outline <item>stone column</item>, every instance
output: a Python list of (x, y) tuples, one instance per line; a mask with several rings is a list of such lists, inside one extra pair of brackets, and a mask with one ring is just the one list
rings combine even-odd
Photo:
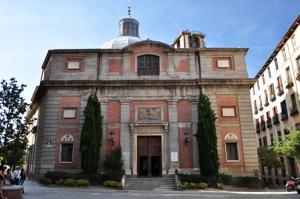
[[(198, 116), (197, 105), (197, 101), (195, 98), (194, 100), (190, 100), (191, 105), (192, 117), (192, 134), (195, 135), (196, 135), (197, 131)], [(194, 165), (194, 169), (198, 170), (199, 166), (198, 157), (198, 151), (197, 138), (195, 137), (193, 137), (193, 155)]]
[(107, 108), (108, 100), (102, 99), (100, 99), (101, 111), (101, 115), (103, 116), (102, 125), (102, 140), (100, 152), (100, 168), (103, 168), (103, 160), (105, 159), (106, 151), (106, 143), (107, 145), (106, 138), (107, 121)]
[(131, 151), (131, 138), (129, 126), (130, 116), (130, 101), (128, 100), (122, 100), (121, 103), (121, 113), (120, 136), (120, 141), (122, 149), (122, 153), (123, 165), (126, 174), (131, 174), (131, 159), (133, 157), (129, 154), (133, 153)]
[[(178, 124), (177, 104), (177, 100), (168, 100), (168, 105), (169, 125), (169, 153), (166, 158), (166, 161), (170, 161), (169, 174), (174, 174), (175, 170), (175, 169), (179, 168), (179, 151)], [(172, 153), (175, 154), (177, 153), (177, 161), (171, 161), (171, 155)]]

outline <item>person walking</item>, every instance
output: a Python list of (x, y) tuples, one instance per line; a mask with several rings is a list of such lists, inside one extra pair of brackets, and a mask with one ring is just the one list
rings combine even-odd
[(23, 186), (22, 191), (23, 194), (24, 192), (24, 183), (27, 177), (26, 173), (23, 167), (21, 170), (20, 177), (21, 177), (20, 181), (20, 185)]
[(4, 197), (3, 194), (3, 186), (5, 178), (4, 172), (6, 168), (2, 166), (0, 166), (0, 199), (7, 199), (7, 197)]
[(12, 177), (15, 185), (20, 185), (21, 175), (20, 167), (18, 166), (16, 166), (15, 169), (12, 174)]

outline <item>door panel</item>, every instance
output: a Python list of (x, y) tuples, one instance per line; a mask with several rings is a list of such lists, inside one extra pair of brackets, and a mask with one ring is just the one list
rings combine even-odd
[(161, 137), (159, 136), (138, 136), (137, 139), (137, 150), (138, 160), (137, 164), (138, 172), (139, 176), (160, 176), (161, 174)]

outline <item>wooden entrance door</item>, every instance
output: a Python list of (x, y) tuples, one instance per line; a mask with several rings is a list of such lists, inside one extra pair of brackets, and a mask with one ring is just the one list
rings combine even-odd
[(137, 160), (138, 175), (141, 176), (161, 176), (161, 136), (138, 136), (137, 139), (137, 154), (138, 162)]

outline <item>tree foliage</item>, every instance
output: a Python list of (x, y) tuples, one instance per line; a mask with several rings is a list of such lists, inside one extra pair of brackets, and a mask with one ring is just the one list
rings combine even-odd
[(198, 101), (198, 121), (196, 139), (197, 137), (198, 149), (199, 163), (201, 174), (204, 176), (215, 176), (218, 174), (219, 166), (217, 146), (216, 126), (215, 125), (216, 117), (214, 112), (211, 107), (211, 103), (208, 97), (200, 90)]
[(273, 148), (264, 147), (260, 147), (258, 150), (258, 156), (260, 164), (264, 167), (273, 168), (279, 168), (283, 165), (282, 164), (278, 158), (277, 154), (273, 149)]
[(112, 150), (111, 153), (107, 154), (105, 159), (104, 162), (104, 169), (107, 174), (113, 178), (110, 179), (118, 179), (122, 176), (123, 172), (123, 168), (122, 153), (121, 147), (119, 147)]
[(283, 142), (277, 143), (274, 147), (275, 152), (288, 156), (296, 158), (299, 162), (300, 160), (300, 131), (299, 131), (295, 129), (289, 128), (289, 134), (285, 136), (285, 138)]
[(100, 104), (96, 95), (96, 93), (92, 93), (89, 97), (84, 112), (85, 117), (82, 129), (81, 136), (80, 146), (81, 158), (81, 166), (84, 173), (93, 173), (97, 172), (98, 168), (98, 164), (100, 156), (100, 150), (102, 138), (102, 122), (101, 109)]
[(10, 81), (2, 80), (0, 86), (0, 153), (4, 160), (6, 164), (13, 165), (22, 164), (24, 160), (25, 151), (28, 143), (27, 136), (29, 132), (29, 125), (31, 122), (30, 120), (26, 119), (24, 115), (28, 106), (21, 94), (26, 86), (25, 84), (18, 85), (16, 78), (11, 78)]

